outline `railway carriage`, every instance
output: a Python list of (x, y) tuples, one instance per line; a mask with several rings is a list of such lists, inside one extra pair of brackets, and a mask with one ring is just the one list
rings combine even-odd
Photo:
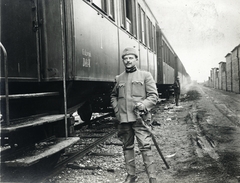
[[(109, 97), (114, 84), (114, 79), (117, 74), (121, 73), (124, 69), (121, 59), (122, 50), (126, 47), (132, 46), (139, 51), (138, 68), (151, 72), (155, 80), (159, 93), (165, 94), (177, 75), (181, 75), (182, 80), (188, 76), (183, 65), (162, 32), (155, 17), (144, 0), (125, 0), (121, 1), (113, 0), (20, 0), (0, 0), (0, 7), (0, 26), (1, 58), (1, 111), (2, 117), (1, 146), (10, 146), (10, 151), (14, 151), (16, 147), (20, 147), (35, 143), (45, 138), (69, 136), (72, 123), (71, 114), (77, 110), (81, 118), (85, 121), (89, 121), (93, 112), (104, 112), (111, 111)], [(31, 120), (26, 121), (31, 115)], [(74, 142), (69, 140), (69, 144)]]

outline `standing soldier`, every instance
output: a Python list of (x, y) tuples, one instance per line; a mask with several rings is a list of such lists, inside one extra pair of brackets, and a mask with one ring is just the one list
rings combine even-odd
[(177, 78), (173, 85), (174, 91), (175, 101), (177, 107), (179, 104), (180, 89), (180, 85), (179, 76), (177, 76)]
[(135, 173), (135, 162), (134, 143), (135, 135), (138, 142), (139, 148), (142, 154), (143, 159), (150, 183), (156, 183), (156, 175), (154, 161), (151, 146), (152, 141), (150, 133), (147, 129), (143, 124), (136, 121), (137, 117), (134, 111), (135, 108), (144, 113), (142, 117), (146, 124), (149, 124), (151, 120), (151, 115), (149, 111), (157, 104), (158, 94), (155, 82), (152, 76), (149, 72), (145, 71), (139, 70), (136, 66), (138, 59), (138, 55), (135, 49), (131, 48), (125, 48), (122, 54), (123, 63), (125, 67), (125, 71), (116, 77), (116, 84), (112, 92), (111, 97), (111, 101), (115, 114), (117, 118), (120, 122), (118, 126), (118, 135), (119, 139), (123, 142), (123, 147), (126, 169), (128, 174), (126, 178), (125, 183), (131, 183), (137, 181), (137, 177)]

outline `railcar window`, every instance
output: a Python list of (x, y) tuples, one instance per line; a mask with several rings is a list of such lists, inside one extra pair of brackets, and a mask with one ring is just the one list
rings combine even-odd
[(167, 48), (167, 64), (170, 65), (170, 51), (168, 47)]
[(92, 0), (92, 3), (96, 6), (101, 10), (106, 13), (107, 13), (107, 0)]
[(120, 1), (121, 5), (121, 25), (124, 29), (126, 25), (126, 9), (125, 8), (126, 4), (125, 6), (126, 2), (125, 0), (124, 1)]
[(113, 20), (115, 20), (115, 13), (114, 6), (115, 8), (114, 1), (115, 0), (86, 0), (93, 3), (92, 4), (96, 7), (101, 11), (106, 14), (108, 14), (109, 17)]
[(147, 46), (148, 44), (149, 49), (153, 51), (153, 34), (152, 27), (152, 23), (148, 17), (147, 16), (147, 21), (148, 33), (147, 44), (148, 42)]
[(147, 34), (146, 39), (146, 44), (149, 49), (150, 47), (150, 31), (149, 27), (150, 21), (148, 17), (146, 17), (146, 36)]
[(109, 10), (108, 13), (109, 11), (109, 15), (114, 21), (115, 17), (114, 6), (114, 0), (109, 0), (109, 4), (108, 2), (109, 6)]
[(141, 23), (141, 8), (139, 4), (138, 5), (138, 33), (139, 39), (142, 43), (142, 29), (141, 26), (142, 28)]
[(170, 51), (168, 47), (167, 48), (167, 64), (170, 65)]
[(167, 47), (165, 42), (163, 42), (163, 46), (164, 58), (164, 62), (167, 62)]
[(165, 62), (168, 63), (168, 48), (166, 44), (166, 48), (165, 52), (166, 50), (165, 55)]
[(132, 18), (132, 5), (131, 7), (132, 1), (128, 1), (130, 0), (126, 1), (126, 28), (128, 32), (132, 33), (132, 20), (131, 22)]
[(169, 50), (169, 65), (172, 66), (174, 58), (174, 56), (171, 50)]
[(152, 26), (152, 22), (150, 21), (149, 29), (150, 31), (149, 37), (150, 41), (150, 47), (153, 52), (153, 33)]
[(137, 37), (137, 22), (136, 18), (137, 20), (136, 13), (136, 0), (132, 0), (133, 3), (132, 6), (133, 15), (132, 13), (132, 19), (133, 25), (132, 23), (133, 29), (133, 33), (134, 37), (138, 38)]
[(153, 35), (152, 33), (153, 36), (153, 51), (156, 52), (156, 30), (154, 24), (152, 29)]
[(120, 2), (121, 4), (121, 26), (136, 37), (136, 6), (135, 0), (124, 0)]
[(145, 37), (146, 31), (146, 25), (145, 21), (146, 23), (145, 17), (145, 13), (141, 8), (141, 31), (142, 37), (141, 35), (142, 39), (142, 43), (145, 44), (146, 44), (146, 35)]

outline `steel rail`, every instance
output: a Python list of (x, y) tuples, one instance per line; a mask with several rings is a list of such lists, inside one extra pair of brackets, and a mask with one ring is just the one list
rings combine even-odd
[(99, 117), (92, 119), (92, 120), (81, 123), (74, 126), (75, 130), (77, 130), (86, 125), (91, 125), (95, 123), (99, 120), (109, 117), (115, 115), (111, 112), (109, 113), (108, 113)]
[(105, 141), (111, 137), (116, 134), (117, 130), (118, 129), (115, 129), (108, 133), (104, 136), (95, 141), (80, 151), (79, 151), (75, 153), (69, 157), (67, 159), (63, 160), (56, 165), (51, 172), (48, 172), (48, 176), (47, 174), (44, 178), (39, 178), (41, 179), (40, 182), (44, 182), (51, 178), (57, 174), (65, 168), (68, 163), (73, 161), (78, 158), (81, 158), (91, 151), (93, 148)]
[(100, 138), (89, 145), (82, 150), (76, 153), (77, 154), (70, 155), (72, 156), (65, 160), (64, 160), (55, 166), (55, 168), (57, 168), (71, 161), (76, 158), (81, 158), (87, 154), (89, 152), (95, 147), (105, 141), (111, 137), (116, 134), (117, 130), (115, 129), (108, 133), (104, 136), (101, 138)]

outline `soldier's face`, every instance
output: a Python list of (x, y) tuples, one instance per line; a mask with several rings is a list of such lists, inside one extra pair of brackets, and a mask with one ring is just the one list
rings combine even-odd
[(124, 56), (123, 61), (124, 64), (126, 68), (133, 68), (131, 67), (136, 66), (137, 62), (138, 59), (137, 59), (135, 55), (130, 55), (132, 54)]

